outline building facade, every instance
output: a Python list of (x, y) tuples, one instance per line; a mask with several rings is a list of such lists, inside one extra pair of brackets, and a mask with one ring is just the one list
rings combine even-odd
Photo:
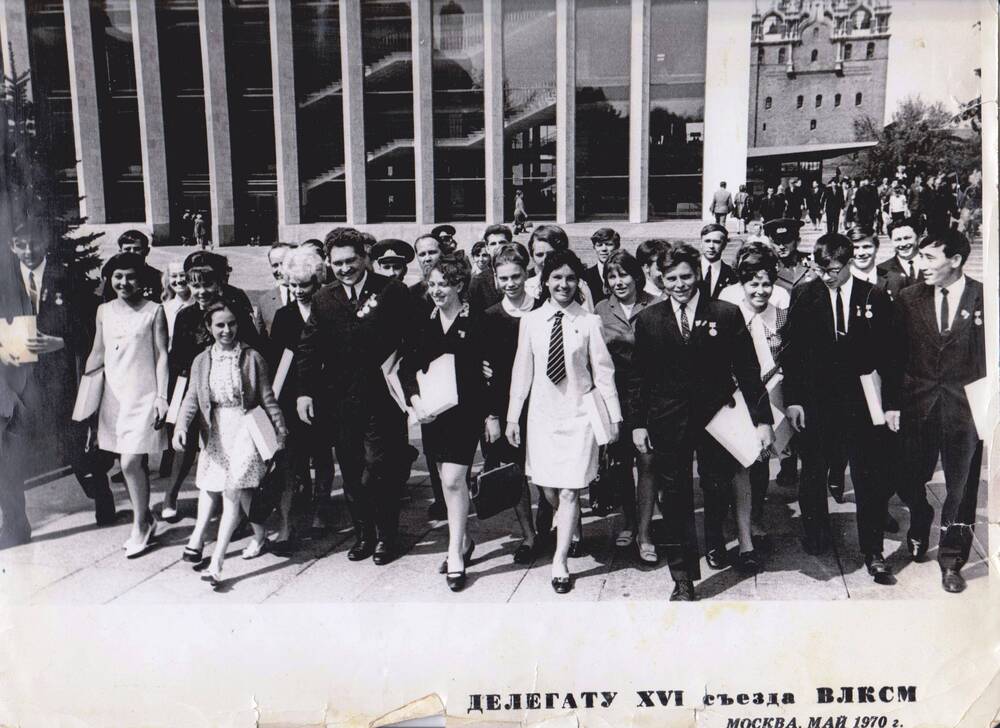
[(889, 0), (772, 0), (753, 13), (750, 67), (750, 117), (748, 121), (749, 159), (766, 169), (784, 168), (785, 177), (797, 168), (807, 177), (818, 173), (823, 159), (841, 155), (856, 147), (855, 120), (867, 116), (881, 122), (884, 117), (889, 49), (891, 8)]
[(188, 213), (204, 211), (217, 241), (296, 239), (296, 233), (312, 223), (385, 224), (510, 221), (517, 193), (534, 221), (647, 220), (700, 217), (719, 181), (740, 182), (746, 168), (748, 58), (753, 3), (744, 0), (155, 0), (0, 0), (5, 70), (30, 68), (37, 123), (53, 149), (66, 205), (93, 224), (136, 223), (164, 240), (188, 230)]

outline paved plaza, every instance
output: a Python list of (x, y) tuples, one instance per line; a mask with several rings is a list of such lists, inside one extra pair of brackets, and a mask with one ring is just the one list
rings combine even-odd
[[(174, 524), (159, 523), (157, 546), (139, 559), (127, 560), (120, 547), (129, 533), (129, 504), (123, 485), (113, 485), (121, 515), (116, 526), (96, 528), (91, 504), (71, 475), (29, 487), (26, 503), (34, 531), (32, 543), (0, 552), (0, 601), (19, 604), (178, 603), (413, 602), (527, 602), (555, 600), (666, 600), (673, 586), (665, 563), (653, 568), (639, 566), (634, 549), (617, 549), (612, 542), (622, 524), (620, 514), (597, 519), (584, 502), (585, 555), (570, 562), (577, 580), (572, 593), (558, 597), (550, 587), (550, 555), (544, 552), (531, 566), (514, 565), (511, 557), (521, 538), (511, 512), (483, 521), (471, 517), (470, 533), (477, 544), (465, 592), (451, 593), (436, 568), (446, 553), (447, 522), (426, 519), (432, 490), (422, 457), (415, 464), (405, 493), (402, 516), (401, 556), (387, 566), (349, 562), (345, 556), (353, 541), (338, 474), (334, 496), (333, 524), (327, 533), (310, 538), (300, 526), (300, 548), (290, 559), (268, 554), (247, 562), (239, 558), (247, 538), (232, 543), (221, 589), (215, 593), (180, 555), (193, 526), (197, 496), (192, 474), (180, 495), (181, 520)], [(986, 598), (986, 484), (981, 485), (976, 536), (971, 560), (964, 570), (969, 590), (957, 597), (941, 590), (934, 531), (927, 563), (910, 563), (902, 541), (909, 520), (906, 510), (894, 496), (889, 508), (901, 525), (900, 534), (887, 534), (884, 554), (898, 577), (895, 586), (876, 586), (868, 575), (858, 552), (852, 488), (849, 478), (845, 504), (829, 501), (835, 548), (823, 556), (810, 556), (801, 549), (799, 514), (794, 491), (770, 485), (764, 519), (775, 545), (760, 574), (746, 577), (732, 568), (714, 572), (702, 561), (701, 598), (715, 600), (927, 599)], [(232, 282), (252, 292), (270, 285), (264, 248), (223, 248), (233, 267)], [(620, 225), (627, 249), (646, 237), (696, 240), (699, 221), (644, 224), (638, 231)], [(590, 259), (589, 234), (599, 223), (567, 226), (576, 249)], [(149, 261), (159, 268), (192, 252), (190, 247), (154, 248)], [(945, 487), (939, 469), (929, 486), (931, 501), (939, 512)], [(154, 477), (152, 502), (157, 513), (169, 480)], [(981, 244), (976, 243), (968, 271), (974, 278), (982, 276)], [(808, 250), (817, 236), (806, 224), (802, 249)], [(695, 487), (699, 541), (702, 517), (700, 491)], [(105, 254), (115, 249), (110, 235), (101, 244)], [(419, 430), (411, 427), (411, 441), (419, 447)], [(737, 552), (730, 521), (730, 556)], [(880, 258), (888, 257), (891, 246), (884, 246)]]

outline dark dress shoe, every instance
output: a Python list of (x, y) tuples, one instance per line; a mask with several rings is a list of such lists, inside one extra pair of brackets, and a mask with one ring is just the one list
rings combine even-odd
[(348, 559), (352, 561), (360, 561), (372, 556), (375, 550), (375, 541), (368, 537), (363, 536), (357, 540), (353, 547), (348, 551)]
[(390, 542), (383, 540), (379, 540), (375, 546), (372, 558), (374, 563), (377, 565), (385, 565), (391, 562), (394, 557), (394, 552)]
[(795, 488), (798, 483), (798, 474), (794, 468), (788, 467), (790, 468), (781, 468), (777, 474), (775, 481), (776, 485), (781, 488)]
[(907, 547), (907, 551), (913, 560), (918, 563), (923, 561), (928, 549), (928, 545), (925, 540), (919, 540), (907, 535), (906, 541)]
[(884, 532), (893, 534), (898, 533), (900, 527), (898, 522), (891, 514), (887, 513), (884, 528), (883, 527)]
[(868, 572), (873, 578), (875, 583), (883, 585), (892, 585), (895, 581), (891, 568), (889, 567), (881, 553), (865, 556), (865, 564)]
[(761, 563), (755, 551), (740, 552), (737, 563), (737, 568), (741, 573), (748, 574), (755, 574), (759, 572), (761, 567)]
[(534, 544), (530, 546), (522, 543), (515, 551), (513, 555), (513, 559), (514, 563), (524, 565), (531, 564), (535, 558), (535, 546)]
[(572, 590), (573, 583), (572, 582), (572, 578), (567, 576), (568, 577), (553, 577), (551, 582), (553, 590), (558, 594), (565, 594)]
[(830, 482), (828, 485), (828, 489), (830, 494), (838, 504), (842, 504), (845, 502), (844, 489), (844, 483)]
[(949, 593), (960, 593), (966, 589), (966, 581), (958, 569), (950, 568), (944, 568), (942, 571), (942, 586), (945, 591)]
[(451, 572), (446, 574), (446, 581), (450, 590), (454, 592), (460, 591), (466, 586), (466, 573), (464, 568), (461, 572)]
[(709, 567), (714, 570), (719, 570), (726, 567), (727, 563), (726, 550), (719, 548), (711, 549), (706, 553), (706, 561)]
[(697, 599), (694, 584), (691, 580), (682, 580), (676, 582), (673, 590), (668, 601), (696, 601)]
[[(470, 539), (469, 545), (463, 555), (463, 567), (468, 567), (471, 561), (472, 555), (476, 544)], [(448, 560), (446, 556), (439, 568), (439, 573), (444, 574), (448, 573)]]

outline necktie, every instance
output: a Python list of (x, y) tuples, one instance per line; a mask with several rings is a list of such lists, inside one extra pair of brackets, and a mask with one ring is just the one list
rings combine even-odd
[(33, 314), (37, 315), (38, 311), (38, 291), (36, 282), (33, 271), (29, 271), (28, 282), (28, 291)]
[(914, 264), (912, 260), (908, 261), (909, 275), (909, 283), (913, 283), (916, 282), (916, 276)]
[(838, 339), (843, 336), (846, 336), (846, 329), (843, 308), (843, 301), (840, 288), (838, 288), (836, 292), (835, 309), (836, 331), (836, 336)]
[(710, 265), (707, 270), (706, 277), (706, 289), (709, 296), (711, 299), (713, 290), (712, 285), (712, 269)]
[(558, 385), (566, 376), (562, 321), (563, 312), (556, 312), (550, 338), (546, 374), (553, 384)]
[(940, 310), (940, 315), (941, 319), (940, 326), (942, 334), (947, 333), (949, 326), (950, 317), (949, 312), (948, 291), (945, 287), (940, 289), (942, 296)]
[(680, 306), (680, 322), (682, 338), (686, 344), (689, 341), (691, 333), (690, 326), (686, 310), (686, 304), (682, 303)]
[(353, 285), (348, 286), (349, 290), (349, 300), (352, 306), (356, 308), (357, 306), (357, 296), (355, 288)]

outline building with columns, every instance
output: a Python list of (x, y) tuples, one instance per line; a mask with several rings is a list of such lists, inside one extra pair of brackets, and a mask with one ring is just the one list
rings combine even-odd
[(38, 128), (50, 142), (60, 175), (63, 203), (95, 225), (127, 223), (148, 229), (160, 240), (175, 239), (190, 227), (184, 213), (204, 210), (216, 242), (244, 242), (249, 238), (299, 240), (316, 224), (381, 224), (422, 229), (439, 222), (510, 222), (518, 191), (532, 220), (564, 223), (593, 220), (645, 221), (707, 217), (708, 201), (722, 179), (733, 189), (747, 174), (752, 0), (155, 0), (1, 0), (0, 30), (5, 70), (30, 68)]

